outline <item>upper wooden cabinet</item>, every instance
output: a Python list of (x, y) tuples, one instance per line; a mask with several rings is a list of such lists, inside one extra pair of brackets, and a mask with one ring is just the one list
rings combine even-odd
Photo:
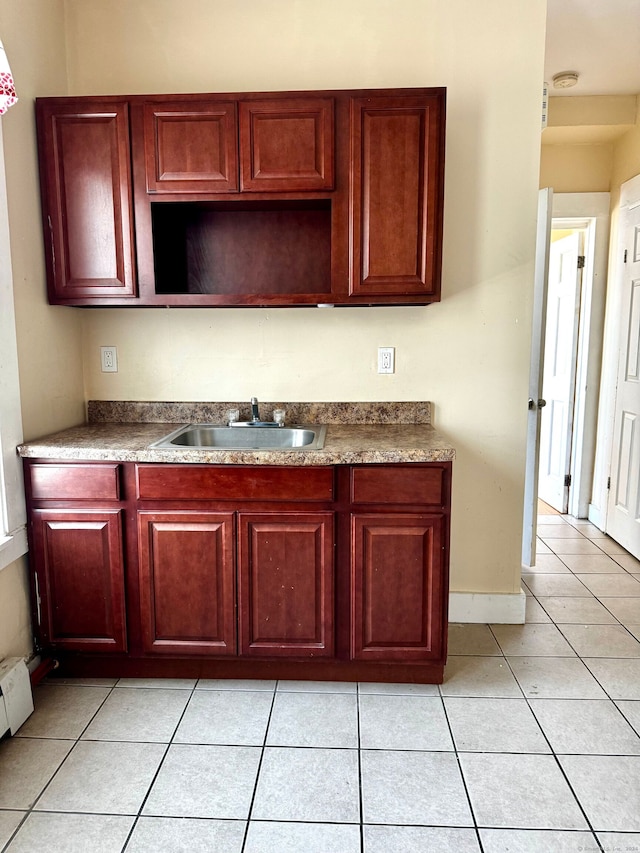
[(126, 100), (77, 98), (73, 99), (49, 99), (38, 101), (37, 122), (39, 141), (41, 185), (49, 301), (74, 304), (77, 299), (96, 298), (121, 300), (136, 295), (129, 126), (129, 108)]
[(426, 304), (440, 299), (445, 111), (445, 89), (395, 89), (87, 98), (37, 99), (37, 110), (50, 302), (71, 305), (210, 306), (379, 305)]

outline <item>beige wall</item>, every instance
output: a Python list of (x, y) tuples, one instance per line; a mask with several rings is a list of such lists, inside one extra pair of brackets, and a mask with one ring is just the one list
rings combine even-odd
[(81, 313), (78, 309), (52, 308), (46, 303), (46, 295), (33, 101), (36, 96), (66, 94), (67, 83), (65, 53), (64, 0), (0, 0), (0, 35), (8, 54), (20, 101), (2, 118), (7, 182), (23, 424), (25, 437), (30, 438), (80, 422), (84, 414), (84, 396), (81, 339)]
[(610, 188), (614, 146), (612, 142), (599, 143), (542, 145), (541, 152), (540, 179), (540, 188), (551, 187), (558, 193), (581, 192), (608, 192)]
[(601, 96), (550, 97), (547, 126), (542, 132), (540, 187), (552, 187), (557, 193), (609, 191), (617, 179), (613, 174), (616, 151), (620, 138), (634, 127), (637, 120), (639, 98), (634, 95), (609, 95)]
[[(63, 0), (0, 0), (0, 35), (9, 57), (20, 100), (2, 119), (8, 202), (23, 423), (25, 437), (30, 438), (82, 421), (84, 408), (80, 310), (53, 309), (46, 304), (33, 107), (35, 95), (64, 94), (66, 90), (64, 7)], [(0, 571), (0, 659), (7, 655), (29, 655), (32, 649), (26, 557)]]
[[(428, 399), (435, 403), (435, 422), (458, 448), (454, 479), (452, 547), (452, 589), (511, 593), (519, 589), (523, 483), (536, 194), (539, 159), (539, 118), (545, 19), (545, 1), (390, 0), (243, 0), (143, 0), (67, 1), (70, 89), (73, 94), (255, 90), (348, 87), (445, 85), (448, 89), (448, 114), (443, 301), (429, 308), (253, 310), (99, 310), (83, 314), (87, 398), (140, 399), (220, 399), (257, 397), (310, 400)], [(397, 374), (381, 377), (374, 372), (377, 345), (397, 346)], [(117, 345), (120, 373), (108, 375), (99, 372), (99, 345)]]
[[(523, 487), (536, 197), (539, 162), (539, 116), (545, 29), (545, 0), (486, 0), (481, 4), (460, 0), (268, 0), (135, 0), (0, 0), (0, 31), (22, 77), (20, 113), (6, 119), (7, 154), (16, 164), (10, 210), (16, 242), (16, 298), (26, 434), (32, 436), (81, 419), (81, 369), (87, 398), (136, 399), (220, 399), (251, 396), (293, 399), (426, 399), (434, 401), (436, 425), (456, 444), (452, 536), (452, 589), (462, 591), (515, 593), (519, 588)], [(69, 94), (446, 85), (448, 109), (443, 302), (427, 308), (255, 310), (79, 310), (47, 307), (43, 289), (30, 101), (34, 94), (66, 94), (63, 44), (66, 36)], [(397, 374), (383, 378), (374, 372), (377, 345), (397, 346)], [(99, 372), (98, 346), (116, 344), (121, 372), (107, 376)]]
[(613, 193), (612, 204), (617, 206), (619, 202), (619, 191), (620, 185), (640, 173), (640, 94), (639, 96), (639, 114), (634, 128), (629, 131), (618, 140), (614, 147), (612, 170), (612, 189)]
[(640, 95), (584, 97), (551, 98), (549, 108), (549, 126), (543, 131), (539, 187), (553, 187), (556, 192), (586, 192), (607, 191), (612, 193), (612, 211), (617, 207), (620, 185), (640, 172)]
[(620, 128), (636, 122), (637, 100), (636, 95), (599, 95), (597, 96), (571, 96), (565, 97), (553, 96), (549, 98), (547, 126), (543, 133), (543, 138), (562, 130), (564, 134), (571, 127), (589, 128), (590, 134), (611, 128)]
[(6, 657), (29, 657), (32, 651), (32, 634), (29, 597), (29, 587), (27, 571), (27, 558), (23, 557), (0, 571), (0, 660)]

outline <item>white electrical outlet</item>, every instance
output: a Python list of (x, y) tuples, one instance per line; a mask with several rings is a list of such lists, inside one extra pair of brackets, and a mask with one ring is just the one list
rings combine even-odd
[(118, 372), (117, 355), (117, 350), (115, 346), (100, 346), (101, 360), (101, 368), (102, 372)]
[(378, 374), (393, 374), (395, 371), (395, 347), (378, 347)]

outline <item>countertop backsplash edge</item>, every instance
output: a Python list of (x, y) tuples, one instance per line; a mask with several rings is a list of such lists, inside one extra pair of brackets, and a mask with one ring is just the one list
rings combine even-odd
[[(375, 402), (283, 402), (259, 401), (260, 416), (265, 420), (271, 420), (274, 409), (285, 409), (288, 423), (364, 424), (431, 424), (431, 403), (425, 401)], [(201, 402), (115, 401), (89, 400), (87, 406), (88, 423), (225, 423), (229, 409), (239, 409), (241, 421), (251, 418), (250, 402)]]

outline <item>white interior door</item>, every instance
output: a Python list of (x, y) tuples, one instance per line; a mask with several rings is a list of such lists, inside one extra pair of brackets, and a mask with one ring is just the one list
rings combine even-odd
[(621, 268), (621, 295), (619, 349), (616, 396), (614, 410), (614, 420), (607, 522), (607, 532), (640, 560), (640, 202), (621, 212), (625, 260)]
[(569, 482), (571, 463), (571, 454), (581, 286), (581, 268), (578, 261), (582, 254), (582, 232), (575, 231), (568, 236), (552, 242), (550, 247), (542, 396), (547, 402), (541, 414), (538, 492), (540, 498), (561, 513), (568, 512)]
[(528, 407), (529, 412), (528, 419), (525, 476), (523, 530), (522, 565), (528, 567), (535, 565), (538, 481), (538, 464), (540, 433), (540, 413), (542, 404), (542, 385), (545, 331), (546, 302), (553, 195), (552, 189), (547, 188), (539, 191), (535, 264), (531, 354)]

